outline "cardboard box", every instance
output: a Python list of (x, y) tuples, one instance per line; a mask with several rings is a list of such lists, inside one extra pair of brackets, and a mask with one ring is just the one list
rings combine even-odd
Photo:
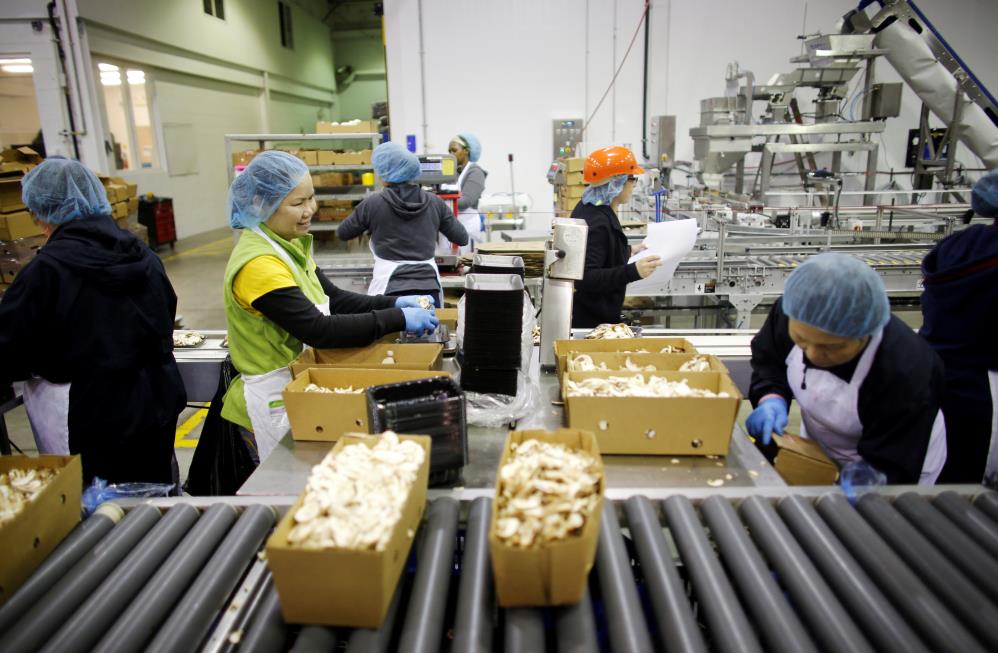
[(783, 436), (773, 433), (773, 440), (778, 448), (774, 463), (775, 469), (789, 485), (801, 486), (808, 485), (832, 485), (838, 480), (838, 467), (826, 454), (817, 442), (788, 432)]
[(318, 207), (337, 208), (352, 210), (354, 207), (355, 202), (351, 200), (345, 200), (326, 199), (318, 201)]
[(43, 230), (41, 226), (33, 220), (31, 215), (27, 210), (14, 213), (0, 215), (0, 240), (10, 241), (15, 239), (39, 236), (43, 235)]
[(148, 232), (148, 228), (144, 225), (133, 222), (130, 222), (127, 227), (128, 230), (140, 240), (147, 245), (149, 244)]
[(556, 204), (558, 209), (567, 213), (571, 213), (577, 205), (581, 200), (581, 198), (559, 198)]
[(581, 198), (586, 188), (586, 186), (576, 185), (574, 186), (561, 186), (559, 189), (559, 197), (562, 199), (576, 199)]
[(133, 214), (137, 213), (139, 204), (138, 198), (133, 196), (134, 197), (129, 197), (127, 201), (128, 213)]
[(566, 186), (584, 186), (584, 178), (583, 173), (580, 169), (579, 171), (565, 173), (564, 177)]
[(317, 153), (317, 165), (333, 165), (335, 152), (332, 150), (318, 150)]
[(682, 353), (693, 354), (698, 353), (696, 349), (688, 340), (682, 338), (650, 337), (642, 338), (599, 340), (574, 339), (564, 340), (555, 340), (554, 349), (556, 355), (559, 379), (564, 375), (566, 368), (566, 357), (569, 352), (591, 353), (596, 352), (636, 352), (641, 349), (649, 353), (659, 353), (661, 349), (667, 346), (682, 348)]
[(441, 324), (445, 324), (451, 332), (456, 332), (458, 324), (458, 308), (437, 308), (435, 311), (436, 316)]
[[(672, 382), (686, 379), (690, 387), (728, 393), (726, 398), (689, 397), (681, 398), (641, 397), (588, 397), (568, 396), (567, 383), (562, 384), (568, 427), (593, 431), (596, 437), (603, 454), (674, 455), (726, 455), (741, 400), (739, 389), (728, 376), (717, 372), (666, 372), (653, 373)], [(643, 373), (618, 372), (566, 372), (565, 380), (577, 381), (587, 378), (602, 378), (639, 375)]]
[(563, 159), (566, 174), (567, 173), (572, 173), (577, 172), (581, 173), (584, 169), (585, 159), (584, 157), (575, 157), (573, 158), (567, 158)]
[(315, 150), (300, 150), (298, 153), (298, 157), (307, 165), (318, 165), (318, 152)]
[[(380, 344), (376, 343), (365, 347), (329, 349), (306, 349), (289, 365), (293, 379), (308, 368), (340, 368), (414, 370), (440, 370), (442, 363), (442, 354), (443, 346), (439, 344)], [(386, 366), (381, 362), (387, 357), (388, 351), (392, 351), (395, 364)]]
[(233, 166), (247, 166), (259, 152), (258, 150), (246, 150), (239, 152), (234, 152), (232, 155), (232, 162)]
[(128, 216), (120, 218), (115, 218), (115, 221), (119, 227), (124, 230), (128, 230), (129, 222)]
[(42, 157), (30, 147), (25, 146), (17, 148), (9, 148), (0, 152), (0, 172), (7, 173), (18, 173), (22, 175), (43, 161)]
[[(579, 535), (565, 540), (549, 543), (537, 548), (517, 548), (500, 541), (496, 535), (497, 510), (492, 511), (489, 535), (489, 545), (498, 604), (504, 607), (570, 605), (580, 601), (587, 586), (588, 576), (593, 564), (598, 542), (605, 482), (599, 448), (592, 432), (566, 429), (554, 431), (513, 431), (508, 434), (499, 465), (499, 470), (512, 456), (512, 445), (531, 439), (563, 444), (571, 448), (587, 451), (596, 457), (600, 474), (599, 501), (594, 513), (590, 515)], [(502, 490), (497, 484), (496, 495)]]
[(22, 201), (21, 175), (9, 175), (4, 177), (0, 177), (0, 212), (4, 213), (8, 213), (25, 209), (25, 206)]
[(13, 469), (49, 468), (59, 470), (37, 497), (26, 505), (22, 511), (0, 526), (0, 550), (3, 554), (0, 558), (0, 604), (5, 603), (80, 520), (80, 504), (82, 485), (82, 468), (79, 456), (64, 456), (44, 455), (36, 457), (18, 456), (0, 456), (0, 474)]
[[(383, 551), (339, 549), (303, 549), (290, 546), (286, 541), (295, 513), (303, 501), (303, 494), (280, 521), (266, 544), (267, 564), (271, 571), (285, 622), (368, 628), (377, 628), (382, 625), (414, 539), (410, 534), (418, 530), (426, 504), (430, 450), (430, 437), (401, 435), (401, 439), (414, 440), (423, 447), (426, 454), (388, 543)], [(374, 445), (379, 438), (347, 435), (332, 449), (337, 453), (349, 444)]]
[[(628, 360), (634, 365), (643, 367), (651, 365), (655, 367), (657, 371), (678, 371), (682, 365), (696, 356), (698, 354), (664, 354), (656, 353), (628, 354), (617, 352), (585, 352), (597, 367), (604, 363), (609, 371), (628, 371), (626, 367)], [(699, 355), (707, 359), (710, 365), (709, 371), (729, 374), (726, 366), (714, 355)], [(566, 371), (582, 371), (572, 366), (573, 357), (566, 357)]]
[(305, 392), (304, 388), (311, 383), (330, 388), (352, 386), (356, 389), (405, 381), (449, 375), (443, 372), (409, 370), (365, 369), (332, 369), (310, 368), (301, 373), (286, 386), (282, 393), (289, 418), (293, 439), (309, 441), (337, 441), (344, 433), (369, 430), (367, 399), (365, 393), (355, 394), (338, 394)]
[(113, 203), (112, 204), (112, 214), (115, 219), (127, 218), (129, 212), (128, 207), (128, 201), (118, 201)]
[(11, 257), (0, 258), (0, 282), (7, 284), (11, 284), (19, 271), (28, 263), (25, 261), (21, 261)]
[(375, 133), (378, 131), (378, 124), (372, 120), (353, 120), (341, 122), (317, 121), (316, 126), (316, 133), (344, 133), (348, 134)]

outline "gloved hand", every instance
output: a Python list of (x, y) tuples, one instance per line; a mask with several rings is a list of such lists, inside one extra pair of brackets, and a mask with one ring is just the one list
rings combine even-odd
[(402, 310), (405, 317), (405, 330), (410, 333), (421, 334), (428, 331), (433, 331), (440, 322), (433, 313), (425, 309), (409, 307), (403, 307)]
[(761, 439), (763, 445), (769, 445), (774, 431), (781, 435), (788, 423), (788, 408), (787, 403), (782, 397), (774, 396), (762, 400), (746, 420), (746, 426), (750, 435)]
[(415, 308), (424, 308), (423, 304), (420, 300), (422, 299), (429, 304), (426, 310), (434, 311), (434, 303), (433, 298), (427, 295), (413, 295), (409, 296), (402, 296), (397, 298), (395, 305), (398, 308), (404, 308), (408, 307)]

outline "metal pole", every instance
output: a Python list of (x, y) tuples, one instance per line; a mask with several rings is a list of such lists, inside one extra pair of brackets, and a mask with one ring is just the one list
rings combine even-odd
[(246, 508), (217, 550), (146, 649), (150, 653), (170, 652), (183, 653), (196, 649), (206, 636), (214, 620), (238, 582), (246, 568), (256, 554), (275, 521), (275, 513), (272, 507), (256, 504)]
[(449, 496), (434, 500), (429, 507), (423, 544), (417, 554), (418, 562), (416, 575), (400, 639), (399, 650), (405, 652), (434, 652), (440, 650), (444, 614), (452, 569), (456, 530), (459, 513), (459, 503)]
[(649, 499), (643, 496), (631, 496), (625, 504), (628, 526), (635, 544), (638, 557), (645, 581), (648, 587), (661, 640), (667, 651), (685, 651), (706, 653), (707, 649), (699, 628), (693, 616), (686, 593), (670, 553), (670, 548), (663, 534), (655, 508)]
[(428, 127), (426, 89), (426, 70), (425, 63), (426, 55), (424, 41), (423, 18), (423, 4), (422, 0), (417, 0), (418, 26), (419, 50), (420, 78), (420, 93), (422, 125), (422, 144), (424, 155), (427, 151)]
[(75, 527), (27, 580), (0, 609), (0, 633), (8, 631), (24, 614), (27, 610), (38, 603), (43, 595), (54, 585), (85, 555), (101, 540), (124, 515), (123, 511), (114, 504), (103, 504), (95, 514)]
[(701, 503), (701, 513), (715, 540), (720, 555), (743, 596), (751, 596), (748, 607), (760, 631), (767, 649), (789, 653), (818, 650), (774, 579), (773, 575), (760, 554), (753, 544), (730, 502), (722, 496), (712, 496)]
[[(400, 611), (401, 597), (403, 593), (403, 583), (400, 579), (381, 627), (377, 629), (353, 629), (347, 644), (347, 653), (387, 653), (395, 628), (395, 624)], [(322, 652), (334, 650), (331, 648), (327, 648)], [(294, 652), (299, 653), (296, 647)]]
[(577, 604), (558, 608), (555, 615), (558, 649), (559, 653), (598, 653), (599, 649), (591, 600), (587, 589), (584, 593), (582, 598)]
[(992, 518), (992, 520), (998, 521), (998, 493), (989, 490), (978, 495), (973, 499), (972, 504), (977, 508)]
[(278, 597), (272, 576), (268, 576), (261, 591), (262, 597), (255, 610), (247, 616), (248, 629), (238, 646), (239, 653), (277, 653), (286, 650), (287, 629), (282, 616)]
[(815, 633), (815, 637), (827, 650), (844, 651), (873, 651), (871, 646), (806, 555), (768, 501), (760, 496), (752, 496), (741, 503), (740, 512), (748, 525), (753, 538), (761, 547), (796, 606)]
[(149, 505), (143, 505), (134, 509), (85, 557), (41, 598), (3, 638), (3, 648), (13, 651), (37, 651), (140, 540), (156, 523), (160, 517), (159, 510)]
[(644, 618), (633, 579), (630, 563), (623, 541), (614, 507), (611, 501), (605, 501), (601, 520), (596, 565), (612, 650), (632, 653), (651, 652), (653, 648), (647, 625)]
[(984, 650), (921, 581), (856, 512), (843, 495), (825, 495), (816, 501), (816, 510), (885, 593), (916, 628), (933, 650), (955, 650), (964, 653)]
[(236, 510), (233, 506), (219, 503), (204, 512), (196, 524), (141, 592), (132, 601), (94, 649), (98, 653), (126, 653), (139, 650), (146, 644), (211, 554), (236, 519)]
[(544, 651), (545, 640), (543, 616), (541, 610), (533, 608), (510, 608), (505, 610), (504, 647), (505, 653), (533, 653), (537, 651)]
[(951, 491), (941, 493), (935, 499), (932, 504), (972, 537), (993, 556), (998, 558), (998, 525), (962, 497)]
[(88, 651), (96, 644), (146, 582), (196, 522), (199, 515), (197, 509), (190, 505), (181, 504), (173, 507), (131, 551), (127, 556), (76, 611), (71, 618), (65, 621), (43, 650), (55, 653)]
[(926, 537), (953, 562), (990, 597), (992, 601), (998, 602), (998, 562), (988, 554), (986, 550), (968, 535), (954, 526), (953, 522), (935, 508), (924, 498), (914, 493), (904, 493), (894, 499), (893, 506), (907, 518)]
[(904, 517), (891, 507), (885, 498), (877, 494), (867, 494), (859, 499), (856, 506), (858, 511), (864, 518), (907, 563), (924, 582), (952, 607), (953, 611), (974, 633), (982, 641), (994, 650), (998, 650), (998, 610), (981, 591), (962, 575), (955, 565), (930, 544)]
[(819, 569), (860, 626), (864, 628), (878, 649), (892, 653), (929, 653), (927, 649), (915, 633), (854, 559), (849, 554), (818, 515), (809, 499), (799, 496), (790, 495), (777, 502), (777, 511), (810, 558)]
[(513, 205), (513, 214), (514, 220), (519, 220), (519, 210), (516, 196), (514, 178), (514, 164), (513, 166), (514, 157), (513, 153), (508, 153), (508, 159), (510, 170), (511, 197)]
[(472, 501), (467, 521), (461, 569), (453, 643), (450, 650), (454, 652), (477, 652), (486, 653), (492, 649), (493, 629), (493, 584), (488, 545), (488, 532), (490, 524), (491, 500), (485, 496)]

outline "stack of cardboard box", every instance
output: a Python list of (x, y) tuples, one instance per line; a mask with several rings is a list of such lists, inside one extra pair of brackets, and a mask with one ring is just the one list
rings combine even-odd
[(34, 257), (35, 253), (44, 241), (42, 227), (35, 222), (22, 201), (22, 177), (42, 160), (41, 156), (28, 147), (0, 151), (0, 295), (4, 292), (19, 271)]
[(585, 159), (581, 157), (567, 158), (562, 160), (564, 167), (564, 183), (555, 183), (557, 216), (562, 217), (568, 217), (580, 200), (585, 189), (583, 174), (583, 170)]
[(316, 217), (317, 221), (340, 221), (345, 219), (352, 213), (355, 202), (348, 200), (320, 200), (318, 203), (318, 211)]

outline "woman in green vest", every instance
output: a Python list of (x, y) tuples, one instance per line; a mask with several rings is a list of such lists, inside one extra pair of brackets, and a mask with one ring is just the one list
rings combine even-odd
[(267, 151), (257, 155), (231, 185), (228, 198), (231, 226), (242, 231), (225, 270), (224, 300), (231, 357), (238, 374), (225, 395), (222, 417), (253, 433), (259, 460), (265, 459), (290, 428), (280, 392), (291, 379), (287, 367), (303, 350), (304, 345), (319, 348), (364, 346), (389, 333), (403, 330), (418, 333), (436, 328), (438, 322), (432, 310), (421, 309), (419, 296), (394, 297), (370, 296), (339, 289), (321, 273), (311, 255), (313, 237), (307, 232), (317, 208), (311, 177), (305, 163), (284, 151)]

